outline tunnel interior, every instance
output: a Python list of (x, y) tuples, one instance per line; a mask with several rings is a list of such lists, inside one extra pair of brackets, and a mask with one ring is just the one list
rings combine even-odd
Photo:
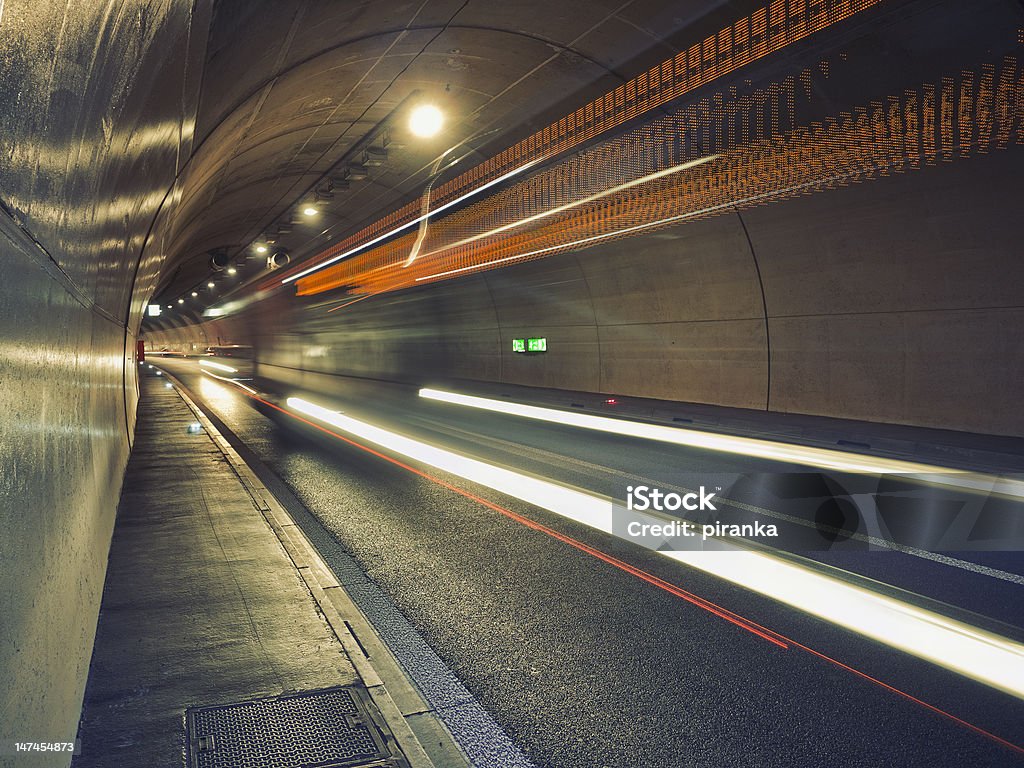
[[(634, 2), (440, 0), (327, 2), (0, 0), (0, 318), (0, 397), (7, 417), (0, 421), (0, 668), (3, 735), (73, 733), (80, 718), (124, 472), (133, 448), (144, 355), (201, 356), (213, 347), (251, 349), (252, 378), (266, 389), (387, 404), (412, 387), (444, 387), (567, 409), (602, 410), (815, 444), (884, 445), (893, 455), (920, 450), (967, 470), (1023, 454), (1024, 274), (1018, 223), (1024, 158), (1024, 7), (1014, 1), (869, 0)], [(822, 505), (832, 541), (848, 539), (849, 504)], [(440, 111), (441, 126), (427, 137), (409, 118), (425, 104)]]

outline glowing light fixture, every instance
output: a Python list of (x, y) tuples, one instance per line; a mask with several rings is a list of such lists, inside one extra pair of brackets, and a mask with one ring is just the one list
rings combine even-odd
[(303, 209), (302, 213), (306, 216), (312, 217), (318, 214), (318, 210), (312, 206), (308, 206)]
[(184, 299), (179, 297), (178, 302), (179, 305), (184, 303)]
[(199, 294), (195, 291), (194, 290), (191, 294), (192, 297), (197, 297), (198, 295)]
[(237, 274), (237, 269), (234, 267), (230, 267), (227, 271), (228, 275), (233, 275)]
[(261, 254), (266, 253), (268, 249), (267, 248), (266, 246), (261, 244), (261, 245), (256, 246), (256, 252)]
[(441, 112), (436, 106), (429, 104), (424, 104), (415, 108), (410, 115), (409, 128), (414, 135), (424, 138), (428, 138), (437, 134), (443, 124), (443, 116)]
[(215, 285), (212, 281), (207, 283), (207, 287), (210, 289), (212, 289), (216, 286)]

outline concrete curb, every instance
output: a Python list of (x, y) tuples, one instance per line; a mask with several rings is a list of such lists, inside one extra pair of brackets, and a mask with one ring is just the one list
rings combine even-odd
[(194, 413), (239, 479), (246, 491), (277, 537), (309, 590), (321, 613), (344, 648), (359, 677), (393, 733), (412, 768), (468, 768), (470, 763), (441, 721), (422, 697), (381, 638), (283, 505), (279, 502), (191, 396), (190, 390), (177, 378), (164, 369), (163, 374), (174, 383), (177, 393)]

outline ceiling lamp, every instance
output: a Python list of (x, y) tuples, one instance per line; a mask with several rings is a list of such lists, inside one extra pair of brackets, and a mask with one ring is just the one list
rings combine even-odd
[(443, 116), (441, 112), (436, 106), (429, 104), (424, 104), (417, 107), (412, 111), (409, 121), (409, 129), (415, 135), (422, 138), (428, 138), (437, 134), (443, 123)]

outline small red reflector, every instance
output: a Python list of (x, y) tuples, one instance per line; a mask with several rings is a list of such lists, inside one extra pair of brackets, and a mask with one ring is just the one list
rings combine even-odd
[(607, 405), (614, 405), (618, 403), (618, 400), (614, 398), (608, 398), (603, 401)]

